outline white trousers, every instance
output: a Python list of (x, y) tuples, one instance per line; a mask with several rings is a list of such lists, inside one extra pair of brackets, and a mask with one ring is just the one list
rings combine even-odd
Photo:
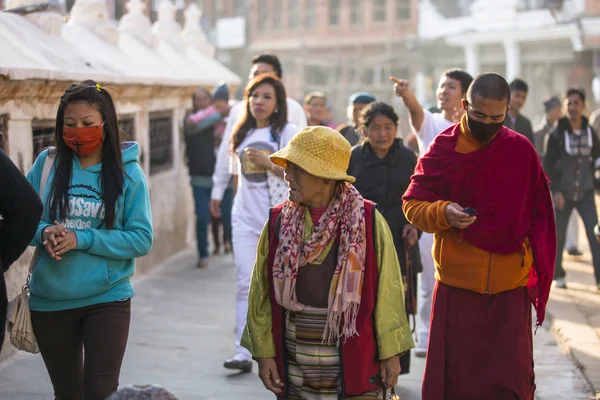
[(565, 249), (569, 250), (574, 249), (579, 249), (579, 212), (572, 212), (568, 223), (567, 230), (566, 240), (565, 245)]
[(233, 222), (232, 241), (234, 260), (236, 266), (237, 272), (236, 311), (236, 360), (251, 360), (251, 355), (248, 350), (241, 346), (241, 339), (246, 323), (248, 308), (248, 296), (250, 281), (256, 258), (257, 246), (261, 236), (253, 232), (255, 230)]
[(435, 283), (435, 269), (432, 251), (434, 235), (423, 232), (419, 242), (423, 270), (420, 279), (418, 295), (418, 314), (421, 320), (420, 327), (417, 332), (417, 348), (426, 352), (428, 345), (431, 309), (432, 305), (432, 295)]

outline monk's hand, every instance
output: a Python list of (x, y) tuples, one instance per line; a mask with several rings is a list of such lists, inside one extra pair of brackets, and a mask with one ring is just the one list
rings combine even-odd
[(276, 362), (274, 358), (257, 358), (259, 369), (258, 374), (266, 389), (267, 389), (277, 395), (281, 393), (284, 385), (279, 376)]
[(409, 248), (411, 247), (417, 242), (418, 238), (418, 230), (412, 225), (408, 224), (404, 226), (402, 234), (402, 238), (404, 242)]
[(468, 214), (463, 212), (464, 208), (456, 203), (451, 203), (446, 208), (446, 214), (447, 220), (450, 225), (459, 229), (465, 229), (476, 221), (477, 217), (475, 216), (472, 217)]
[(561, 210), (563, 209), (565, 205), (565, 201), (564, 196), (561, 192), (554, 194), (553, 198), (554, 206), (557, 210)]
[(383, 387), (387, 389), (394, 388), (397, 384), (398, 380), (401, 370), (400, 363), (400, 359), (399, 354), (390, 358), (380, 361), (380, 374)]

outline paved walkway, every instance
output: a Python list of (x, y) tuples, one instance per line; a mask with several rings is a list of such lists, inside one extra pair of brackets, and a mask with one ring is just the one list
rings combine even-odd
[[(597, 292), (589, 252), (582, 257), (572, 257), (564, 255), (564, 267), (567, 273), (568, 290), (552, 288), (548, 309), (548, 313), (552, 330), (555, 334), (561, 346), (572, 358), (582, 371), (589, 385), (594, 389), (597, 399), (600, 399), (600, 293)], [(580, 246), (584, 248), (585, 242)]]
[[(237, 398), (247, 400), (272, 399), (255, 374), (232, 375), (221, 367), (222, 361), (232, 355), (234, 347), (234, 321), (235, 271), (231, 259), (227, 257), (216, 258), (207, 270), (196, 270), (194, 254), (187, 251), (135, 281), (136, 296), (133, 302), (133, 317), (130, 337), (121, 377), (121, 384), (161, 384), (183, 400), (199, 400)], [(590, 398), (591, 392), (585, 379), (547, 330), (540, 328), (535, 338), (535, 355), (538, 391), (538, 399), (556, 399), (585, 400)], [(51, 386), (40, 355), (20, 354), (0, 364), (0, 399), (23, 400), (53, 400)], [(402, 400), (419, 400), (423, 365), (423, 359), (413, 358), (412, 374), (400, 377), (399, 394)]]

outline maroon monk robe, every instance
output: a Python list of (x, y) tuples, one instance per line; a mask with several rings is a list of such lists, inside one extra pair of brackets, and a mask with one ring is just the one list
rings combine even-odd
[(528, 288), (531, 301), (536, 309), (537, 325), (541, 325), (545, 316), (545, 309), (553, 277), (556, 252), (556, 233), (553, 206), (546, 175), (533, 145), (523, 136), (503, 126), (490, 143), (471, 153), (463, 154), (455, 150), (458, 137), (461, 133), (461, 125), (457, 124), (439, 134), (423, 157), (419, 159), (404, 200), (413, 199), (434, 202), (438, 200), (451, 201), (477, 210), (477, 222), (462, 231), (463, 239), (488, 252), (509, 254), (521, 251), (527, 237), (533, 250), (534, 264), (529, 277)]

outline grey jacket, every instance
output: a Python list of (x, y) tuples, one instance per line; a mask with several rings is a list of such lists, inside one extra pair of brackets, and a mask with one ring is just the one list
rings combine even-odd
[(546, 153), (544, 160), (544, 167), (551, 181), (550, 187), (553, 193), (562, 192), (566, 200), (577, 201), (594, 191), (594, 170), (600, 166), (600, 141), (595, 132), (588, 124), (587, 118), (583, 118), (582, 128), (580, 134), (575, 134), (568, 119), (563, 117), (548, 137)]

